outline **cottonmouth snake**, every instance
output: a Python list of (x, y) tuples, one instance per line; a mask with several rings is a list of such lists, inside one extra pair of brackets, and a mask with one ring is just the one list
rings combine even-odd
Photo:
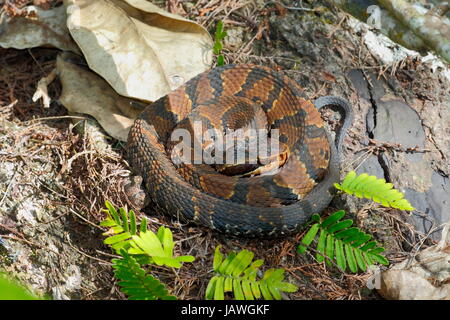
[[(237, 235), (267, 237), (287, 234), (297, 231), (313, 213), (320, 213), (332, 200), (333, 183), (339, 181), (339, 157), (344, 136), (352, 120), (352, 110), (344, 99), (330, 96), (318, 98), (314, 104), (307, 99), (301, 87), (294, 81), (268, 68), (254, 65), (226, 65), (205, 72), (195, 77), (177, 89), (148, 106), (135, 121), (129, 133), (127, 151), (130, 164), (134, 171), (142, 177), (148, 194), (160, 209), (167, 213), (220, 231)], [(268, 139), (277, 128), (282, 149), (276, 156), (276, 169), (266, 174), (253, 167), (250, 175), (241, 173), (234, 175), (218, 173), (217, 167), (203, 163), (195, 165), (174, 163), (172, 135), (175, 128), (185, 129), (192, 133), (192, 119), (198, 119), (212, 127), (223, 125), (219, 130), (247, 128), (259, 122), (269, 130)], [(330, 137), (317, 110), (328, 105), (337, 106), (344, 111), (345, 120), (334, 142)], [(264, 120), (257, 120), (262, 111)], [(187, 154), (195, 152), (193, 147)]]

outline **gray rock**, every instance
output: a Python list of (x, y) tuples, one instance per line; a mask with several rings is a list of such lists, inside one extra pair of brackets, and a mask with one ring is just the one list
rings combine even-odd
[[(412, 148), (417, 146), (423, 149), (425, 137), (424, 131), (421, 125), (421, 121), (417, 113), (403, 101), (397, 100), (389, 100), (387, 101), (377, 101), (376, 118), (376, 126), (373, 131), (374, 139), (391, 143), (399, 144), (404, 148)], [(410, 161), (416, 162), (422, 160), (422, 153), (410, 153), (405, 156)]]

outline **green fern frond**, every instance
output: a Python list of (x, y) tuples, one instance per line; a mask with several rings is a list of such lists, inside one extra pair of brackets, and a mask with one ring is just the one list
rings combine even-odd
[(341, 221), (346, 213), (342, 210), (333, 214), (321, 222), (318, 215), (313, 216), (312, 221), (320, 221), (313, 224), (303, 238), (297, 249), (298, 254), (303, 254), (315, 239), (319, 233), (316, 250), (316, 261), (321, 262), (326, 261), (327, 265), (331, 265), (330, 260), (335, 262), (341, 270), (345, 271), (348, 267), (354, 274), (359, 270), (366, 271), (368, 266), (378, 263), (385, 265), (389, 264), (388, 260), (380, 254), (386, 249), (377, 245), (377, 241), (371, 241), (371, 236), (365, 233), (358, 228), (352, 227), (353, 221), (349, 219)]
[(359, 198), (365, 197), (383, 205), (383, 206), (388, 207), (411, 211), (414, 209), (408, 200), (404, 199), (404, 194), (393, 188), (392, 183), (388, 183), (383, 179), (379, 179), (375, 176), (370, 176), (365, 173), (358, 175), (354, 171), (350, 171), (346, 176), (341, 184), (335, 183), (334, 185), (337, 189), (345, 192), (353, 196), (353, 194)]
[(132, 210), (127, 212), (124, 208), (120, 208), (119, 213), (109, 201), (104, 202), (108, 210), (104, 210), (107, 214), (107, 218), (99, 224), (102, 226), (110, 227), (110, 230), (103, 235), (109, 236), (103, 242), (109, 245), (119, 254), (123, 249), (130, 254), (136, 255), (136, 259), (141, 265), (154, 263), (158, 265), (165, 265), (170, 267), (181, 268), (181, 262), (191, 262), (196, 259), (192, 256), (187, 256), (173, 257), (174, 242), (171, 230), (162, 226), (158, 230), (157, 234), (148, 229), (148, 223), (146, 218), (142, 218), (139, 230), (137, 226), (136, 217)]
[[(137, 235), (137, 227), (136, 216), (133, 210), (127, 211), (123, 208), (119, 208), (119, 213), (109, 201), (105, 201), (106, 210), (102, 210), (107, 214), (107, 218), (100, 223), (100, 226), (111, 228), (102, 235), (108, 236), (104, 241), (104, 243), (110, 245), (118, 254), (122, 248), (123, 249), (128, 250), (131, 246), (130, 242), (133, 235)], [(143, 218), (141, 222), (141, 229), (147, 231), (147, 223), (146, 218)]]
[(164, 285), (159, 280), (148, 274), (146, 272), (135, 259), (124, 250), (120, 251), (122, 258), (120, 259), (112, 259), (115, 277), (120, 280), (118, 283), (122, 292), (127, 295), (129, 300), (155, 300), (159, 299), (164, 300), (176, 300), (176, 296), (169, 295), (168, 291)]
[(220, 246), (217, 245), (214, 256), (213, 267), (215, 274), (211, 279), (207, 287), (205, 295), (205, 299), (224, 300), (226, 292), (232, 292), (236, 300), (251, 300), (263, 298), (267, 300), (278, 300), (282, 299), (281, 292), (294, 292), (299, 289), (294, 285), (283, 281), (284, 279), (284, 269), (270, 269), (266, 271), (261, 279), (257, 281), (257, 276), (259, 269), (264, 262), (260, 259), (253, 261), (254, 256), (253, 252), (247, 250), (243, 250), (238, 253), (232, 252), (225, 258), (220, 251)]
[(149, 230), (142, 232), (138, 235), (133, 235), (130, 243), (131, 247), (128, 251), (129, 254), (145, 255), (149, 256), (155, 264), (160, 266), (163, 265), (170, 267), (180, 268), (182, 262), (191, 262), (196, 259), (192, 256), (183, 256), (173, 257), (173, 251), (174, 245), (172, 233), (170, 229), (163, 226), (161, 226), (156, 234)]

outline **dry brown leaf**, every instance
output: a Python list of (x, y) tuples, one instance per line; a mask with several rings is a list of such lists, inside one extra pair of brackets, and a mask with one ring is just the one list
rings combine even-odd
[(8, 18), (4, 16), (0, 18), (5, 20), (0, 25), (0, 46), (6, 48), (24, 49), (45, 46), (50, 46), (74, 52), (79, 52), (77, 45), (72, 41), (66, 25), (66, 12), (63, 6), (57, 7), (50, 10), (44, 10), (38, 7), (32, 6), (28, 6), (22, 9), (27, 13), (22, 16)]
[(100, 75), (121, 95), (148, 101), (154, 101), (210, 67), (212, 60), (212, 39), (206, 30), (193, 22), (165, 11), (144, 0), (99, 0), (95, 1), (85, 0), (64, 0), (69, 17), (68, 24), (69, 30), (84, 54), (90, 68)]
[(381, 273), (381, 278), (379, 292), (382, 296), (388, 299), (411, 300), (450, 300), (450, 284), (448, 281), (450, 278), (450, 222), (448, 222), (442, 232), (442, 239), (439, 244), (428, 248), (422, 251), (417, 255), (412, 263), (407, 259), (393, 266), (392, 268)]
[(71, 62), (72, 58), (67, 52), (58, 56), (57, 61), (57, 72), (60, 78), (62, 85), (62, 91), (60, 100), (63, 104), (70, 112), (83, 113), (91, 115), (96, 119), (107, 133), (117, 139), (126, 142), (129, 129), (137, 116), (142, 110), (130, 104), (132, 99), (123, 97), (117, 94), (106, 81), (96, 74)]

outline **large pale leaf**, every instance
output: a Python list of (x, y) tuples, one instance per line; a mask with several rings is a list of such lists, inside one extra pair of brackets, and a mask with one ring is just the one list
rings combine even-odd
[(71, 57), (67, 54), (63, 54), (57, 57), (57, 71), (62, 84), (62, 93), (59, 99), (70, 112), (74, 112), (85, 113), (94, 116), (104, 129), (113, 137), (122, 141), (126, 141), (129, 129), (137, 115), (142, 111), (138, 108), (130, 105), (131, 99), (120, 96), (109, 86), (107, 82), (96, 74), (71, 62)]
[(81, 49), (91, 69), (100, 75), (121, 95), (149, 101), (154, 101), (182, 84), (191, 78), (209, 68), (212, 60), (212, 41), (210, 36), (204, 28), (188, 20), (166, 12), (145, 0), (128, 0), (124, 1), (114, 0), (64, 0), (69, 15), (68, 26), (71, 34)]

